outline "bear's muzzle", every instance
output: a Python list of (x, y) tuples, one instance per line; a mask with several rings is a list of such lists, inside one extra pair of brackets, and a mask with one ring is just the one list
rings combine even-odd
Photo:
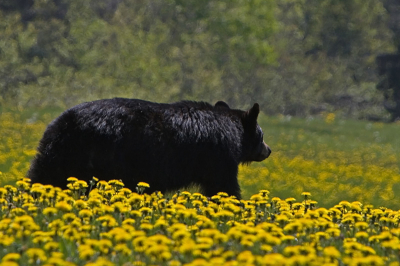
[(261, 150), (258, 155), (256, 159), (255, 157), (255, 161), (258, 161), (259, 162), (264, 160), (269, 157), (272, 151), (271, 150), (269, 146), (264, 142), (263, 142), (261, 146)]

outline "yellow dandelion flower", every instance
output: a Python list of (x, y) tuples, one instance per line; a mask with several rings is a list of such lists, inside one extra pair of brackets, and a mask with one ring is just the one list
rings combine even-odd
[(168, 266), (181, 266), (182, 265), (180, 261), (176, 260), (171, 260), (168, 262)]
[(11, 214), (14, 216), (21, 216), (26, 215), (26, 211), (21, 208), (15, 208), (11, 210)]
[(162, 218), (158, 219), (154, 225), (154, 229), (155, 228), (163, 230), (166, 230), (169, 225), (167, 221), (166, 222), (165, 218), (161, 217)]
[(30, 187), (30, 183), (23, 181), (18, 181), (17, 180), (16, 185), (20, 190), (26, 191), (24, 190), (29, 190)]
[(379, 240), (383, 242), (384, 241), (388, 241), (392, 239), (393, 237), (393, 236), (390, 232), (386, 231), (383, 232), (378, 235), (377, 236)]
[(99, 216), (98, 221), (100, 221), (102, 226), (105, 227), (115, 227), (119, 224), (118, 223), (114, 217), (110, 215), (105, 215), (100, 217)]
[(238, 260), (239, 264), (246, 265), (252, 264), (255, 260), (255, 258), (251, 252), (252, 251), (247, 250), (238, 254), (237, 258), (237, 262)]
[(227, 242), (228, 240), (228, 236), (224, 234), (220, 233), (216, 235), (215, 234), (214, 239), (213, 237), (215, 243), (218, 244), (222, 244)]
[(191, 266), (208, 266), (209, 264), (209, 263), (206, 259), (200, 258), (196, 258), (198, 259), (193, 260), (190, 265)]
[(271, 254), (267, 254), (263, 257), (260, 259), (261, 265), (265, 265), (269, 266), (276, 265), (286, 265), (287, 261), (286, 261), (287, 259), (281, 254), (277, 253), (273, 253)]
[(192, 203), (193, 207), (198, 208), (202, 207), (203, 206), (203, 202), (199, 200), (193, 200)]
[(120, 243), (122, 244), (117, 244), (114, 248), (114, 250), (120, 254), (122, 254), (126, 256), (130, 256), (132, 253), (132, 249), (131, 251), (125, 243)]
[(226, 210), (222, 210), (215, 214), (215, 215), (219, 220), (227, 222), (225, 221), (227, 221), (233, 218), (234, 217), (234, 213), (231, 212)]
[(151, 215), (153, 211), (151, 208), (147, 207), (141, 207), (139, 211), (145, 216)]
[(0, 265), (1, 266), (19, 266), (20, 264), (16, 262), (12, 261), (3, 261), (5, 262), (1, 262)]
[(135, 250), (135, 251), (140, 252), (144, 252), (146, 247), (145, 244), (145, 242), (147, 238), (146, 236), (139, 236), (135, 238), (134, 238), (132, 242), (133, 246)]
[(167, 262), (168, 261), (172, 258), (172, 254), (168, 251), (164, 251), (160, 253), (160, 255), (159, 253), (157, 257), (159, 261), (163, 262)]
[(55, 265), (59, 266), (63, 265), (68, 266), (74, 266), (76, 265), (70, 262), (64, 261), (62, 258), (54, 257), (55, 256), (51, 257), (47, 260), (45, 265), (51, 266), (55, 266)]
[(51, 217), (56, 215), (58, 211), (57, 208), (51, 207), (47, 207), (43, 210), (43, 214), (46, 216), (47, 216)]
[(59, 243), (57, 242), (49, 241), (51, 242), (47, 242), (44, 246), (44, 249), (49, 252), (53, 252), (59, 250)]
[(79, 258), (83, 260), (90, 260), (96, 253), (96, 251), (88, 246), (85, 245), (81, 245), (82, 248), (79, 249)]
[(76, 200), (74, 203), (74, 207), (78, 209), (86, 209), (87, 207), (87, 202), (83, 200), (79, 199), (80, 200)]
[(181, 244), (178, 248), (179, 253), (184, 254), (190, 254), (195, 250), (196, 246), (196, 244), (193, 239), (189, 238), (184, 238), (186, 239), (182, 240)]
[(113, 203), (111, 207), (114, 209), (114, 212), (119, 213), (126, 213), (130, 210), (125, 206), (125, 204), (121, 202), (116, 202), (114, 203)]
[(72, 206), (65, 201), (60, 201), (56, 203), (55, 206), (58, 210), (65, 212), (68, 212), (72, 210)]
[(2, 187), (0, 187), (0, 198), (4, 198), (8, 193), (7, 189), (6, 189)]
[(369, 224), (366, 222), (356, 222), (355, 224), (355, 228), (359, 231), (365, 231), (369, 228)]
[(43, 235), (44, 236), (38, 236), (33, 238), (32, 242), (35, 244), (42, 245), (45, 243), (52, 241), (52, 237)]
[(118, 243), (126, 242), (132, 239), (132, 236), (126, 232), (123, 228), (119, 227), (118, 227), (111, 229), (109, 232), (114, 240)]
[(97, 243), (98, 248), (101, 253), (104, 254), (108, 254), (113, 245), (111, 241), (108, 239), (100, 239)]
[(279, 202), (280, 201), (282, 200), (278, 197), (273, 197), (271, 200), (271, 202), (275, 204)]
[(69, 177), (68, 179), (67, 177), (67, 181), (73, 183), (78, 181), (79, 180), (75, 177)]
[(284, 200), (286, 201), (286, 202), (290, 204), (296, 201), (297, 200), (293, 197), (291, 197)]
[(162, 253), (165, 252), (169, 252), (169, 247), (164, 245), (156, 244), (150, 244), (145, 250), (145, 254), (148, 256), (152, 256), (157, 257)]
[[(15, 238), (12, 236), (5, 235), (1, 236), (0, 237), (0, 245), (5, 246), (9, 246), (15, 242)], [(16, 235), (15, 237), (18, 238), (20, 238), (20, 236)]]
[(286, 215), (280, 214), (282, 215), (277, 215), (276, 218), (276, 222), (281, 225), (282, 225), (286, 224), (289, 220), (289, 219)]
[(229, 195), (225, 192), (218, 192), (217, 195), (221, 197), (229, 197)]
[(330, 124), (334, 122), (336, 115), (333, 113), (329, 113), (327, 114), (326, 114), (325, 118), (325, 122), (328, 124)]
[(9, 261), (13, 261), (15, 262), (19, 260), (21, 256), (19, 253), (9, 253), (5, 255), (2, 259), (3, 262)]
[(215, 202), (219, 202), (221, 198), (221, 196), (217, 195), (215, 195), (211, 197), (211, 200)]
[(251, 201), (255, 201), (255, 202), (259, 201), (264, 200), (263, 196), (259, 194), (255, 194), (251, 196), (250, 199)]
[(152, 224), (148, 223), (143, 223), (140, 225), (140, 229), (141, 229), (147, 232), (152, 230), (154, 227)]
[(290, 234), (299, 233), (303, 231), (303, 224), (299, 221), (295, 221), (285, 225), (286, 226), (282, 229), (287, 233)]
[(115, 264), (113, 263), (105, 257), (100, 257), (98, 258), (97, 258), (95, 262), (91, 265), (89, 263), (84, 266), (115, 266)]
[(151, 243), (153, 243), (159, 245), (168, 245), (172, 244), (172, 242), (167, 236), (159, 234), (155, 234), (157, 235), (150, 236), (148, 239), (148, 242)]
[(141, 211), (138, 211), (134, 210), (130, 212), (129, 215), (133, 218), (135, 219), (142, 218), (143, 215)]
[(191, 233), (187, 231), (186, 227), (184, 230), (178, 230), (173, 232), (172, 235), (172, 239), (180, 241), (184, 239), (189, 238), (191, 237)]
[(143, 182), (139, 182), (137, 185), (137, 187), (141, 187), (148, 188), (151, 186), (147, 183)]
[(356, 238), (359, 240), (363, 240), (367, 241), (369, 237), (369, 234), (367, 232), (361, 231), (359, 233), (358, 231), (355, 235), (355, 239)]
[(83, 209), (79, 211), (78, 216), (82, 218), (91, 218), (93, 216), (93, 212), (89, 209)]
[(260, 231), (257, 235), (257, 239), (263, 244), (267, 244), (273, 246), (277, 246), (281, 244), (282, 240), (278, 237), (275, 236), (270, 233), (264, 231)]
[(36, 262), (41, 261), (43, 262), (47, 260), (47, 259), (45, 251), (39, 248), (30, 248), (28, 249), (27, 249), (25, 254), (29, 257), (29, 263), (33, 264), (34, 263), (38, 263)]
[(132, 193), (128, 199), (128, 203), (131, 205), (135, 206), (135, 205), (137, 206), (141, 204), (144, 200), (144, 199), (143, 195), (139, 195), (138, 193)]
[(340, 204), (338, 205), (342, 205), (341, 206), (346, 208), (349, 209), (350, 209), (351, 205), (351, 203), (347, 201), (342, 201), (338, 203)]
[(97, 182), (96, 187), (100, 190), (108, 190), (110, 186), (107, 181), (101, 180)]
[(13, 195), (11, 194), (16, 194), (18, 190), (16, 190), (18, 189), (10, 185), (5, 185), (4, 187), (7, 191), (7, 193)]

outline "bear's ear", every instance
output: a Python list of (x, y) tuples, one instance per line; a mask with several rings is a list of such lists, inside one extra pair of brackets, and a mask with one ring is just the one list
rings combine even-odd
[(230, 109), (229, 105), (223, 101), (218, 101), (215, 105), (215, 107), (219, 107), (226, 108)]
[(253, 107), (251, 108), (243, 114), (243, 122), (245, 126), (254, 127), (256, 126), (258, 115), (260, 111), (259, 105), (258, 103), (254, 103)]
[(254, 103), (253, 107), (251, 108), (247, 111), (247, 116), (248, 114), (249, 119), (254, 120), (256, 121), (258, 117), (258, 115), (260, 111), (259, 105), (258, 103)]

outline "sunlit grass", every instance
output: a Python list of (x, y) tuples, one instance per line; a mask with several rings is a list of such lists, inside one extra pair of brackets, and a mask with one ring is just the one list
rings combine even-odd
[[(338, 120), (331, 113), (324, 116), (304, 119), (288, 117), (268, 117), (261, 115), (259, 121), (265, 133), (265, 140), (270, 146), (273, 152), (270, 158), (261, 163), (255, 163), (240, 168), (239, 177), (244, 197), (248, 198), (260, 189), (268, 188), (274, 196), (286, 197), (306, 191), (312, 192), (319, 201), (319, 206), (330, 206), (341, 200), (359, 200), (379, 206), (396, 207), (396, 201), (400, 192), (400, 139), (398, 135), (400, 124), (387, 124), (362, 121)], [(59, 114), (60, 110), (51, 110), (51, 115), (42, 110), (37, 111), (25, 110), (17, 112), (10, 112), (4, 111), (0, 116), (0, 184), (12, 184), (18, 178), (26, 174), (38, 143), (48, 123)]]
[(261, 188), (268, 188), (272, 194), (286, 197), (306, 191), (312, 192), (319, 200), (320, 206), (329, 206), (341, 200), (359, 200), (379, 206), (396, 207), (400, 192), (400, 139), (397, 134), (400, 130), (400, 124), (387, 124), (348, 120), (328, 121), (321, 119), (299, 119), (284, 117), (271, 118), (263, 117), (260, 122), (264, 130), (265, 140), (271, 147), (273, 152), (270, 158), (261, 163), (254, 163), (250, 167), (242, 166), (239, 177), (246, 198)]

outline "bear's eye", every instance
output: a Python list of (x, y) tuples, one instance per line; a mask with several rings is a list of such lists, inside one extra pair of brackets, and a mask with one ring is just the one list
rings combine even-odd
[(257, 132), (260, 138), (260, 142), (263, 142), (263, 138), (264, 134), (260, 126), (258, 124), (257, 127)]

